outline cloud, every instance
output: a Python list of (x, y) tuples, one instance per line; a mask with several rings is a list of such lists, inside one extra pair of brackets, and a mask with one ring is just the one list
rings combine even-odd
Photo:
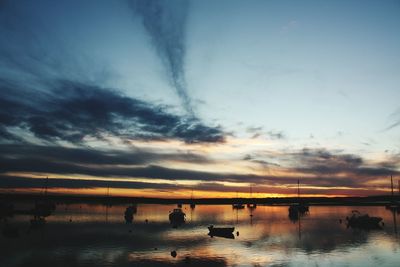
[(189, 2), (185, 0), (173, 0), (169, 1), (155, 0), (130, 0), (133, 11), (137, 14), (141, 16), (144, 27), (149, 35), (154, 46), (165, 68), (173, 86), (174, 86), (178, 95), (181, 99), (184, 107), (189, 115), (194, 115), (191, 99), (187, 92), (187, 84), (185, 78), (184, 63), (186, 51), (185, 38), (185, 34), (188, 12), (188, 6)]
[(143, 101), (125, 96), (114, 90), (72, 81), (60, 80), (52, 83), (52, 88), (46, 92), (32, 91), (21, 88), (16, 84), (12, 85), (0, 82), (0, 103), (2, 107), (0, 114), (0, 132), (3, 139), (16, 139), (7, 131), (7, 127), (19, 127), (21, 131), (29, 131), (38, 138), (51, 142), (58, 141), (67, 141), (73, 143), (81, 143), (86, 136), (101, 139), (106, 135), (110, 135), (124, 139), (159, 140), (176, 139), (187, 143), (214, 142), (224, 142), (224, 134), (220, 127), (211, 127), (205, 125), (195, 118), (178, 116), (167, 112), (164, 107), (153, 105)]
[(266, 131), (263, 130), (263, 127), (259, 126), (260, 127), (248, 127), (246, 128), (246, 132), (252, 134), (251, 138), (254, 139), (255, 139), (261, 136), (266, 136), (270, 139), (275, 140), (285, 139), (286, 137), (283, 131), (272, 130)]
[[(385, 183), (382, 184), (382, 179), (392, 174), (394, 175), (399, 174), (398, 168), (400, 167), (398, 156), (394, 155), (382, 162), (374, 163), (368, 162), (358, 155), (352, 154), (346, 154), (340, 151), (330, 150), (323, 148), (305, 148), (297, 151), (281, 152), (261, 151), (245, 155), (243, 160), (260, 165), (268, 171), (272, 170), (282, 173), (274, 179), (271, 175), (267, 180), (272, 183), (291, 184), (297, 179), (302, 179), (302, 185), (330, 187), (340, 186), (349, 187), (368, 187), (368, 182), (374, 181), (376, 185), (385, 186)], [(286, 172), (289, 177), (284, 177)], [(297, 173), (297, 178), (292, 175)]]
[(150, 183), (130, 181), (119, 181), (97, 180), (62, 178), (50, 178), (47, 184), (45, 178), (32, 178), (13, 176), (4, 176), (0, 175), (0, 188), (17, 188), (21, 189), (26, 188), (44, 188), (45, 184), (49, 188), (58, 188), (79, 189), (102, 188), (106, 188), (110, 187), (114, 188), (135, 189), (176, 189), (180, 188), (177, 185), (164, 183)]
[(282, 131), (278, 131), (270, 130), (272, 131), (268, 131), (267, 134), (268, 135), (270, 139), (276, 140), (285, 139), (286, 137)]
[(18, 159), (32, 159), (47, 161), (51, 161), (71, 164), (82, 165), (88, 164), (93, 165), (140, 165), (158, 162), (163, 160), (194, 163), (203, 164), (213, 162), (209, 159), (202, 155), (187, 152), (165, 153), (157, 152), (129, 147), (129, 150), (119, 150), (113, 149), (101, 150), (88, 147), (79, 147), (75, 148), (56, 146), (48, 146), (25, 144), (21, 145), (17, 144), (4, 144), (0, 146), (0, 157)]
[[(396, 170), (378, 165), (366, 167), (361, 158), (353, 155), (337, 155), (325, 150), (315, 150), (305, 149), (301, 151), (281, 156), (291, 158), (291, 167), (261, 162), (249, 156), (245, 160), (250, 160), (257, 164), (265, 164), (269, 167), (282, 172), (278, 177), (272, 174), (264, 175), (249, 173), (229, 173), (198, 171), (187, 169), (169, 168), (159, 165), (153, 165), (157, 163), (162, 164), (164, 160), (174, 160), (178, 162), (187, 162), (201, 164), (213, 163), (206, 158), (195, 154), (179, 153), (171, 154), (153, 153), (146, 151), (133, 151), (129, 152), (113, 150), (105, 151), (77, 148), (78, 149), (36, 146), (28, 147), (12, 145), (2, 145), (0, 157), (0, 171), (4, 176), (8, 173), (45, 173), (53, 176), (62, 175), (87, 175), (95, 177), (110, 178), (114, 177), (127, 178), (148, 178), (150, 188), (152, 179), (160, 179), (177, 181), (184, 180), (190, 180), (203, 183), (202, 187), (206, 188), (217, 187), (221, 190), (226, 190), (230, 188), (219, 183), (228, 182), (241, 183), (245, 186), (249, 183), (256, 184), (260, 187), (265, 186), (279, 187), (292, 186), (296, 184), (299, 177), (303, 186), (333, 188), (337, 187), (359, 188), (374, 188), (365, 183), (371, 181), (380, 181), (386, 174), (400, 174)], [(293, 173), (301, 173), (301, 176), (294, 176)], [(313, 189), (312, 193), (322, 189)], [(272, 188), (272, 192), (279, 190)], [(153, 188), (159, 188), (156, 184)], [(234, 191), (238, 191), (235, 186)]]
[[(114, 136), (124, 139), (159, 140), (179, 140), (189, 143), (197, 143), (201, 142), (212, 143), (224, 141), (224, 133), (220, 127), (206, 125), (190, 113), (185, 116), (174, 115), (167, 111), (165, 107), (148, 103), (134, 98), (127, 97), (116, 90), (102, 87), (105, 78), (99, 78), (98, 73), (102, 73), (101, 77), (108, 77), (111, 72), (102, 64), (98, 64), (96, 58), (90, 59), (83, 55), (83, 50), (78, 50), (68, 43), (61, 42), (55, 28), (45, 26), (37, 16), (43, 15), (36, 10), (29, 12), (30, 3), (25, 4), (16, 3), (9, 1), (0, 7), (0, 59), (0, 123), (0, 141), (13, 142), (23, 142), (29, 134), (46, 142), (68, 141), (75, 144), (84, 142), (87, 137), (102, 139), (108, 136)], [(152, 37), (159, 52), (167, 63), (174, 81), (189, 110), (190, 100), (186, 93), (183, 69), (184, 49), (184, 31), (187, 9), (187, 2), (171, 4), (160, 1), (133, 1), (132, 5), (142, 14), (144, 24)], [(52, 5), (42, 12), (58, 12), (56, 6)], [(154, 21), (155, 12), (161, 12), (159, 20)]]
[(358, 155), (334, 153), (325, 149), (313, 149), (305, 148), (300, 151), (289, 154), (293, 157), (293, 159), (296, 165), (302, 167), (296, 167), (297, 171), (312, 173), (323, 174), (335, 174), (348, 171), (354, 172), (360, 170), (364, 162), (362, 158)]
[(391, 122), (389, 126), (384, 129), (383, 131), (387, 131), (397, 127), (400, 126), (400, 108), (396, 108), (398, 109), (394, 111), (394, 112), (389, 115), (389, 118)]

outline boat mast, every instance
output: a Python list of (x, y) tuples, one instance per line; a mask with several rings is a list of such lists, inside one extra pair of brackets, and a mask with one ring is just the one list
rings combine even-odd
[(48, 177), (47, 175), (46, 180), (44, 194), (45, 198), (47, 195), (48, 181)]
[(299, 178), (298, 181), (298, 199), (300, 203), (300, 195), (299, 182)]
[(391, 174), (391, 189), (392, 197), (394, 196), (394, 192), (393, 183), (393, 179)]

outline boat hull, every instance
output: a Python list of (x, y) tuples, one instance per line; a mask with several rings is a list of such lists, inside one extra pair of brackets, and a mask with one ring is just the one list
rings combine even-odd
[(210, 226), (211, 227), (208, 227), (209, 232), (208, 236), (209, 234), (211, 237), (216, 236), (220, 237), (229, 238), (233, 239), (234, 237), (233, 233), (235, 229), (234, 227), (216, 227)]

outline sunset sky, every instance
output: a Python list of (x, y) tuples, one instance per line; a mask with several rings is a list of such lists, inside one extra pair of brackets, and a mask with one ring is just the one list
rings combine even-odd
[(396, 187), (400, 173), (400, 1), (226, 1), (130, 0), (54, 1), (50, 0), (24, 1), (1, 0), (0, 5), (0, 192), (42, 192), (47, 176), (49, 191), (55, 193), (104, 195), (110, 187), (110, 195), (160, 197), (195, 197), (249, 197), (250, 186), (257, 197), (277, 197), (295, 194), (299, 178), (304, 196), (359, 196), (386, 194), (390, 191), (390, 174), (394, 178)]

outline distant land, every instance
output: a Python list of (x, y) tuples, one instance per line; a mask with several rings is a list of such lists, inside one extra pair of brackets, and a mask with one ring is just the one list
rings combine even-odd
[(389, 195), (385, 195), (361, 197), (300, 197), (302, 198), (294, 197), (260, 198), (197, 198), (193, 199), (183, 198), (170, 198), (172, 199), (158, 198), (132, 197), (110, 196), (96, 196), (58, 195), (47, 195), (47, 196), (36, 194), (16, 194), (4, 193), (0, 195), (0, 201), (7, 201), (11, 202), (18, 201), (33, 201), (45, 198), (59, 204), (68, 203), (100, 203), (112, 205), (115, 204), (134, 203), (139, 204), (195, 204), (232, 204), (236, 203), (247, 204), (252, 203), (264, 205), (288, 205), (294, 203), (303, 202), (309, 205), (346, 205), (350, 206), (367, 205), (385, 205), (395, 201), (400, 201), (400, 196), (398, 195), (393, 196)]

